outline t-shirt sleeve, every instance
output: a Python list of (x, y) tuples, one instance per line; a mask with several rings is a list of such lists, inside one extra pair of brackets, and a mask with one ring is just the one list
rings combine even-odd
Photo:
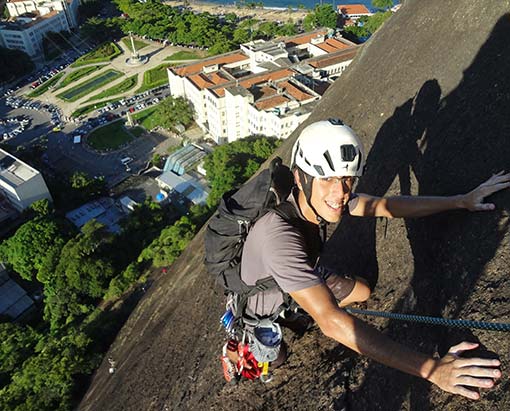
[(320, 284), (324, 281), (314, 272), (314, 268), (311, 264), (307, 255), (304, 241), (300, 232), (294, 227), (285, 221), (280, 216), (274, 215), (275, 221), (269, 225), (270, 228), (264, 244), (262, 244), (264, 255), (265, 272), (273, 276), (280, 287), (285, 293), (294, 292)]

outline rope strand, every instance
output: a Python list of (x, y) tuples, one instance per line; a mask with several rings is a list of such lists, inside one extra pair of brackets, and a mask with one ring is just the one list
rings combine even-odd
[(351, 308), (345, 308), (345, 311), (351, 314), (358, 314), (392, 319), (404, 321), (414, 322), (460, 328), (470, 328), (494, 331), (509, 332), (510, 330), (510, 323), (499, 323), (476, 321), (457, 319), (452, 319), (436, 317), (423, 316), (407, 314), (376, 311), (363, 310)]

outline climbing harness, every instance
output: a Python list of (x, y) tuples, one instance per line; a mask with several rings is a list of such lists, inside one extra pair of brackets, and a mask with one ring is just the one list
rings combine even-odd
[(476, 321), (457, 319), (453, 319), (437, 317), (423, 316), (407, 314), (376, 311), (364, 310), (349, 308), (345, 308), (345, 311), (351, 314), (358, 314), (362, 315), (380, 317), (404, 321), (416, 322), (434, 325), (441, 325), (451, 327), (480, 329), (494, 331), (510, 332), (510, 323), (497, 323), (480, 321)]

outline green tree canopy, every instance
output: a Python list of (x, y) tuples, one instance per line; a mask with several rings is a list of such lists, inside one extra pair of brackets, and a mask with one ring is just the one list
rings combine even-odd
[(207, 173), (207, 179), (211, 187), (211, 191), (208, 197), (208, 204), (212, 206), (216, 205), (221, 197), (225, 192), (237, 187), (245, 181), (257, 171), (261, 163), (266, 160), (280, 143), (279, 140), (263, 137), (250, 137), (220, 146), (211, 154), (207, 156), (204, 162), (204, 167)]
[(30, 209), (34, 211), (37, 215), (43, 217), (49, 215), (53, 211), (53, 207), (50, 203), (48, 199), (42, 199), (36, 201), (30, 205)]
[(50, 321), (52, 329), (58, 329), (63, 325), (71, 322), (76, 318), (93, 310), (95, 300), (104, 294), (111, 279), (115, 273), (111, 258), (105, 251), (113, 240), (113, 235), (107, 232), (105, 226), (92, 219), (81, 228), (82, 232), (66, 243), (61, 252), (59, 257), (53, 256), (52, 263), (56, 264), (53, 270), (49, 269), (45, 272), (46, 276), (40, 280), (44, 281), (45, 309), (45, 319)]
[(71, 202), (82, 203), (105, 194), (106, 190), (106, 183), (104, 177), (102, 176), (95, 178), (91, 178), (86, 172), (77, 171), (70, 176), (69, 183), (71, 190), (70, 197), (68, 194), (68, 198), (71, 198)]
[(153, 243), (142, 252), (139, 258), (139, 262), (146, 260), (152, 260), (152, 262), (155, 266), (160, 267), (172, 264), (186, 247), (190, 240), (194, 237), (196, 226), (189, 217), (185, 216), (179, 219), (176, 223), (164, 229), (159, 237), (153, 241)]
[(34, 69), (34, 65), (29, 56), (21, 50), (4, 48), (5, 47), (0, 47), (0, 82), (9, 82), (22, 77), (30, 72)]
[(55, 252), (59, 253), (62, 248), (69, 237), (69, 230), (64, 223), (49, 217), (37, 217), (21, 226), (14, 235), (0, 244), (0, 258), (9, 263), (16, 272), (24, 279), (31, 281), (44, 265), (45, 261), (47, 255)]
[[(23, 362), (33, 354), (33, 350), (37, 343), (41, 337), (37, 332), (30, 327), (26, 327), (11, 323), (0, 323), (0, 374), (11, 374), (22, 366)], [(4, 384), (0, 382), (0, 386)]]
[(373, 7), (380, 9), (386, 10), (392, 7), (393, 5), (393, 0), (372, 0), (372, 3)]
[(193, 111), (188, 101), (181, 97), (168, 97), (161, 102), (158, 106), (158, 114), (162, 120), (163, 126), (168, 129), (174, 129), (179, 124), (187, 126), (193, 121)]
[(392, 16), (392, 11), (387, 11), (385, 12), (378, 12), (370, 16), (362, 16), (358, 21), (356, 26), (348, 26), (344, 28), (345, 32), (353, 35), (359, 39), (366, 38), (370, 37), (386, 20)]
[[(40, 338), (35, 346), (33, 355), (24, 361), (22, 365), (14, 370), (11, 375), (11, 382), (0, 390), (0, 409), (18, 411), (40, 411), (71, 410), (76, 376), (91, 373), (99, 363), (99, 357), (91, 352), (90, 348), (91, 340), (84, 334), (71, 328), (65, 334), (56, 336), (48, 335)], [(33, 341), (30, 341), (29, 345), (33, 346)]]

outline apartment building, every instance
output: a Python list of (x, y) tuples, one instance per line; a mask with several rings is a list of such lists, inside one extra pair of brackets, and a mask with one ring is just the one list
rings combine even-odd
[(255, 134), (285, 138), (302, 122), (307, 118), (327, 87), (316, 87), (316, 79), (327, 79), (331, 75), (341, 75), (358, 50), (356, 45), (344, 39), (328, 36), (327, 30), (320, 30), (315, 32), (276, 41), (266, 42), (262, 40), (254, 41), (241, 45), (240, 50), (184, 66), (168, 69), (169, 84), (172, 95), (188, 98), (194, 108), (196, 121), (206, 134), (219, 144), (231, 142), (244, 137)]
[(43, 52), (43, 40), (47, 32), (55, 32), (68, 31), (78, 26), (78, 12), (79, 0), (34, 1), (32, 0), (11, 0), (5, 4), (11, 18), (7, 20), (0, 21), (0, 45), (7, 48), (22, 50), (32, 57), (36, 56)]
[(45, 199), (53, 201), (42, 175), (36, 170), (0, 148), (0, 190), (14, 208), (21, 211), (27, 208), (34, 202), (38, 200)]

